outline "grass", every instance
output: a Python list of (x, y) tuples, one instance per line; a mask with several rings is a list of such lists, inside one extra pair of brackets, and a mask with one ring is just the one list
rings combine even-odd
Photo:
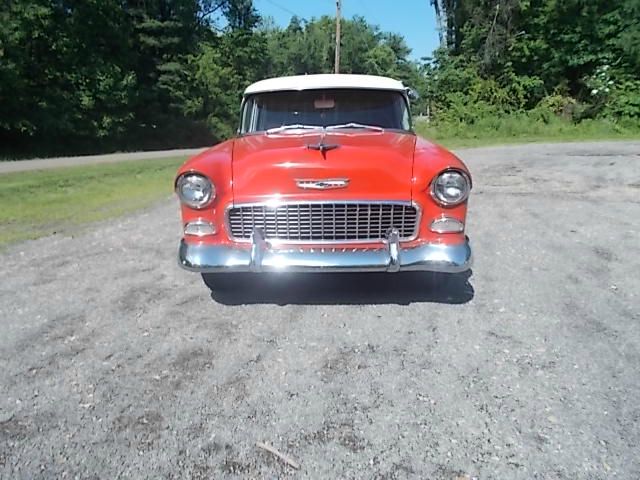
[(4, 174), (0, 176), (0, 246), (28, 239), (33, 239), (51, 234), (73, 232), (90, 223), (115, 217), (149, 206), (158, 200), (172, 195), (173, 179), (177, 169), (185, 158), (174, 158), (121, 162), (119, 163)]
[[(125, 214), (143, 208), (172, 193), (172, 180), (178, 167), (185, 158), (176, 158), (145, 160), (27, 172), (0, 175), (0, 246), (53, 234), (74, 232), (88, 224)], [(471, 125), (459, 123), (442, 124), (417, 122), (416, 129), (418, 134), (451, 148), (492, 145), (513, 143), (579, 141), (611, 139), (640, 139), (640, 122), (619, 123), (603, 120), (586, 120), (577, 124), (555, 117), (543, 121), (524, 114), (499, 117), (487, 116)]]
[(473, 124), (453, 123), (438, 124), (421, 121), (416, 122), (416, 131), (419, 135), (450, 148), (470, 147), (521, 143), (561, 142), (580, 141), (640, 139), (640, 122), (614, 122), (607, 120), (585, 120), (579, 123), (575, 123), (559, 118), (551, 118), (547, 121), (535, 120), (525, 114), (515, 114), (501, 117), (487, 117)]

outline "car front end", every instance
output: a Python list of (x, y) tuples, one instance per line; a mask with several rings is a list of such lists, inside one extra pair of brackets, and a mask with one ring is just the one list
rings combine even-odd
[(209, 274), (244, 272), (368, 272), (423, 271), (457, 273), (470, 269), (472, 255), (465, 228), (468, 197), (471, 189), (471, 178), (467, 167), (454, 155), (442, 148), (418, 137), (411, 131), (406, 92), (389, 88), (353, 89), (341, 84), (333, 88), (250, 92), (245, 98), (240, 136), (219, 145), (188, 161), (179, 171), (175, 185), (182, 207), (184, 234), (179, 250), (179, 264), (187, 270)]

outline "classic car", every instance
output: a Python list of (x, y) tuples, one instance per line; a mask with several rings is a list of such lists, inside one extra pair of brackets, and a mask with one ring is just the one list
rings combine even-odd
[(448, 273), (463, 272), (470, 268), (471, 251), (465, 228), (468, 197), (472, 186), (469, 171), (462, 161), (446, 149), (417, 136), (413, 130), (410, 109), (411, 90), (392, 78), (364, 75), (324, 74), (273, 78), (252, 84), (244, 91), (238, 135), (211, 148), (185, 162), (179, 171), (174, 184), (181, 206), (184, 233), (179, 249), (179, 264), (187, 270), (201, 272), (206, 284), (213, 288), (223, 286), (232, 272), (375, 272), (424, 271)]

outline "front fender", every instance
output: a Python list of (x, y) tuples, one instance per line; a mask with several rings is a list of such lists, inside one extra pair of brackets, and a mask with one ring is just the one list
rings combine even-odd
[(218, 233), (211, 237), (207, 237), (207, 240), (226, 239), (227, 237), (224, 231), (224, 224), (225, 206), (233, 202), (232, 177), (232, 160), (234, 144), (234, 139), (219, 144), (187, 160), (178, 171), (176, 179), (182, 174), (189, 172), (196, 172), (206, 176), (213, 182), (216, 190), (216, 195), (212, 203), (203, 209), (194, 209), (182, 204), (181, 209), (183, 224), (199, 219), (210, 222), (215, 226)]
[(453, 207), (445, 207), (437, 203), (432, 197), (430, 191), (431, 182), (441, 172), (448, 169), (457, 169), (465, 172), (471, 178), (468, 168), (456, 155), (444, 148), (421, 138), (417, 139), (414, 155), (412, 183), (412, 200), (420, 205), (422, 209), (422, 219), (419, 234), (419, 238), (431, 241), (439, 241), (445, 243), (462, 243), (465, 238), (464, 232), (457, 234), (436, 234), (429, 229), (432, 221), (443, 216), (454, 217), (465, 224), (468, 200), (461, 204)]

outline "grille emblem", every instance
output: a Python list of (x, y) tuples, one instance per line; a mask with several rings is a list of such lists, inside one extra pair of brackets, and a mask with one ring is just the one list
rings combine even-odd
[(346, 188), (349, 183), (349, 179), (345, 178), (337, 178), (333, 179), (296, 179), (296, 183), (299, 188), (304, 189), (324, 190), (331, 189), (335, 189)]

